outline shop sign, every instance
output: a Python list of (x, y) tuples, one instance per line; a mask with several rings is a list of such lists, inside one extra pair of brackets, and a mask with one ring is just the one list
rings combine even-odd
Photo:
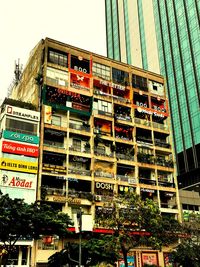
[[(127, 260), (128, 266), (133, 267), (135, 267), (135, 260), (134, 256), (127, 256)], [(124, 260), (120, 260), (119, 263), (119, 267), (125, 267), (125, 265)]]
[(69, 197), (68, 196), (67, 200), (69, 204), (75, 204), (80, 205), (81, 203), (81, 199)]
[(0, 185), (2, 186), (15, 188), (32, 189), (36, 189), (36, 175), (30, 174), (20, 173), (8, 171), (2, 171), (1, 174), (0, 181)]
[(11, 170), (22, 172), (33, 173), (37, 173), (38, 169), (38, 163), (36, 162), (30, 162), (18, 160), (16, 160), (8, 158), (1, 158), (0, 161), (0, 169)]
[(42, 170), (45, 171), (53, 173), (62, 173), (66, 174), (66, 167), (62, 166), (53, 165), (49, 164), (43, 164), (43, 166)]
[(82, 58), (84, 57), (79, 56), (79, 57), (71, 55), (71, 68), (77, 71), (85, 73), (90, 73), (90, 61), (85, 59)]
[(17, 117), (29, 120), (38, 121), (40, 120), (39, 112), (34, 111), (21, 108), (12, 106), (8, 106), (7, 104), (6, 109), (6, 113), (7, 115), (11, 115)]
[(9, 131), (4, 130), (3, 133), (3, 138), (11, 140), (15, 140), (16, 141), (30, 143), (35, 144), (39, 144), (39, 137), (37, 136), (25, 134)]
[(113, 190), (114, 185), (112, 184), (100, 182), (96, 182), (96, 188), (99, 189)]
[(44, 105), (44, 123), (49, 124), (53, 123), (52, 122), (52, 107), (50, 106)]
[(141, 192), (154, 193), (155, 191), (156, 190), (145, 188), (141, 188)]
[(110, 82), (101, 80), (100, 83), (100, 84), (116, 89), (125, 91), (123, 90), (125, 90), (125, 86), (124, 86)]
[(38, 157), (39, 153), (39, 148), (35, 146), (27, 145), (18, 143), (3, 141), (2, 144), (2, 152), (10, 153), (14, 154), (18, 154), (27, 156)]
[(141, 109), (143, 108), (139, 107), (137, 109), (138, 112), (150, 115), (153, 115), (159, 117), (164, 118), (164, 115), (162, 114), (156, 113), (158, 112), (153, 112), (149, 110)]
[(142, 253), (142, 262), (144, 266), (145, 264), (158, 266), (158, 262), (157, 255), (156, 253)]
[(53, 201), (58, 202), (65, 203), (66, 201), (66, 197), (64, 196), (53, 196)]

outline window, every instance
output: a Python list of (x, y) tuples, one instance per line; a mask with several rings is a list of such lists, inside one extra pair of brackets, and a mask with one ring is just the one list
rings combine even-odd
[(30, 123), (22, 121), (7, 118), (6, 121), (6, 130), (14, 131), (24, 133), (35, 135), (37, 135), (37, 124)]
[(93, 71), (93, 75), (104, 79), (106, 80), (110, 80), (110, 67), (107, 66), (102, 64), (96, 63), (94, 61), (92, 71)]
[(81, 151), (81, 140), (77, 139), (73, 139), (73, 147), (75, 151)]
[(147, 85), (147, 79), (143, 77), (133, 74), (132, 77), (132, 85), (134, 88), (138, 88), (142, 90), (146, 91), (148, 90)]
[(41, 250), (58, 250), (59, 237), (57, 236), (44, 236), (42, 239), (38, 240), (38, 249)]
[(61, 126), (61, 117), (60, 116), (52, 115), (52, 125), (59, 126)]
[(71, 55), (71, 68), (77, 71), (79, 71), (85, 73), (90, 73), (90, 61), (82, 58), (83, 57), (79, 57)]
[(47, 75), (46, 73), (47, 78), (47, 82), (49, 82), (55, 85), (68, 86), (68, 72), (62, 71), (52, 68), (47, 67)]
[(59, 51), (51, 49), (49, 49), (48, 54), (48, 62), (56, 64), (67, 68), (68, 57), (67, 53), (66, 53)]
[(126, 86), (129, 85), (129, 74), (126, 72), (118, 69), (112, 68), (112, 79), (114, 83), (118, 83)]

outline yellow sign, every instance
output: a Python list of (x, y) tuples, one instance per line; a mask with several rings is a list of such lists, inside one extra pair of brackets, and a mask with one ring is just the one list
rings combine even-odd
[(50, 106), (44, 105), (44, 123), (49, 124), (53, 123), (52, 122), (52, 107)]
[(14, 160), (9, 158), (1, 158), (0, 161), (0, 169), (11, 170), (22, 172), (31, 173), (37, 173), (38, 169), (38, 163), (36, 162), (30, 162), (18, 160)]

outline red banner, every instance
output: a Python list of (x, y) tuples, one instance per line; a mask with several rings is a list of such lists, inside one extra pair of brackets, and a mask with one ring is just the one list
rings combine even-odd
[(5, 141), (3, 141), (2, 144), (2, 152), (10, 153), (14, 154), (18, 154), (27, 156), (38, 157), (39, 153), (39, 147), (17, 143)]

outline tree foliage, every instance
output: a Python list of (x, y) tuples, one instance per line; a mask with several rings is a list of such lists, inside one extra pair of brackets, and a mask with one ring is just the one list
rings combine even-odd
[(9, 256), (13, 249), (17, 241), (21, 239), (39, 239), (41, 235), (51, 235), (55, 234), (61, 236), (65, 236), (67, 233), (67, 228), (71, 223), (68, 214), (60, 213), (54, 210), (48, 205), (41, 205), (38, 203), (29, 204), (25, 203), (23, 199), (11, 199), (8, 194), (0, 194), (0, 240), (3, 244), (0, 249), (1, 253), (1, 259), (6, 260)]
[(180, 231), (180, 225), (177, 220), (171, 217), (162, 217), (158, 205), (150, 199), (142, 200), (139, 195), (134, 193), (130, 193), (123, 196), (115, 198), (112, 203), (107, 204), (98, 211), (98, 220), (100, 225), (113, 230), (113, 234), (114, 242), (116, 249), (120, 249), (123, 255), (125, 266), (127, 267), (127, 257), (128, 253), (131, 248), (137, 247), (145, 245), (155, 249), (161, 249), (163, 245), (168, 245), (176, 242), (178, 238), (178, 231)]
[[(81, 244), (82, 250), (82, 265), (87, 266), (94, 266), (98, 265), (98, 267), (101, 262), (105, 262), (107, 264), (115, 265), (114, 264), (120, 255), (116, 254), (114, 249), (110, 251), (110, 246), (107, 245), (111, 243), (111, 236), (100, 235), (98, 238), (94, 237), (91, 235), (87, 235)], [(77, 243), (68, 243), (65, 249), (52, 255), (49, 259), (48, 264), (49, 267), (53, 267), (55, 266), (59, 267), (65, 265), (65, 264), (76, 265), (79, 259), (79, 244)]]
[(173, 261), (181, 266), (186, 267), (186, 266), (195, 267), (199, 267), (200, 265), (200, 219), (199, 215), (192, 213), (191, 213), (189, 217), (189, 218), (188, 222), (183, 222), (183, 231), (185, 234), (184, 238), (181, 239), (181, 242), (172, 253)]

